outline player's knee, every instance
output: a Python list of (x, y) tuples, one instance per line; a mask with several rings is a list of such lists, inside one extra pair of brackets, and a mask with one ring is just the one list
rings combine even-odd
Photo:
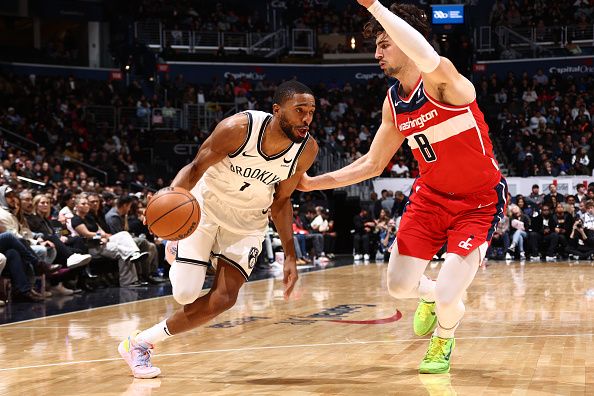
[(387, 281), (387, 285), (389, 293), (392, 297), (400, 299), (401, 298), (408, 298), (412, 288), (408, 285), (402, 282), (401, 279), (396, 278), (396, 279), (389, 277)]
[(387, 284), (388, 290), (390, 295), (395, 298), (408, 298), (412, 290), (415, 288), (416, 284), (408, 282), (406, 278), (402, 276), (396, 271), (388, 271)]
[(233, 307), (237, 300), (237, 295), (230, 293), (224, 293), (215, 291), (212, 295), (210, 300), (211, 304), (210, 305), (215, 313), (219, 314)]
[(460, 302), (459, 293), (455, 293), (448, 289), (448, 285), (444, 285), (440, 283), (437, 283), (435, 291), (436, 303), (438, 309), (452, 309), (456, 307)]
[(200, 293), (200, 289), (196, 289), (195, 287), (185, 287), (177, 285), (172, 285), (172, 293), (174, 298), (179, 304), (183, 305), (187, 305), (192, 303), (198, 298)]

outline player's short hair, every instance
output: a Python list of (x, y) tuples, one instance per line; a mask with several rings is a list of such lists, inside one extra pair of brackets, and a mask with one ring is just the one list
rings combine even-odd
[(290, 80), (280, 84), (275, 91), (273, 98), (273, 103), (281, 105), (287, 100), (296, 94), (309, 94), (313, 96), (312, 90), (307, 86), (295, 80)]
[[(427, 39), (429, 38), (430, 28), (428, 17), (424, 10), (412, 4), (402, 4), (394, 3), (389, 7), (390, 11), (402, 19), (423, 35)], [(365, 38), (375, 38), (380, 34), (386, 32), (379, 22), (372, 16), (368, 23), (366, 23), (363, 29), (363, 34)]]

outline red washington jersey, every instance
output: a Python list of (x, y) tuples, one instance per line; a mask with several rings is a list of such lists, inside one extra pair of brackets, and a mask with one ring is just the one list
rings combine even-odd
[(415, 87), (407, 98), (400, 97), (398, 93), (400, 82), (396, 82), (388, 91), (388, 98), (390, 102), (394, 121), (397, 127), (406, 138), (415, 158), (419, 164), (420, 180), (429, 187), (446, 194), (467, 194), (491, 189), (500, 182), (501, 176), (497, 162), (494, 158), (491, 141), (488, 134), (488, 127), (475, 99), (472, 103), (462, 106), (445, 105), (430, 97), (424, 89), (422, 79), (420, 78)]

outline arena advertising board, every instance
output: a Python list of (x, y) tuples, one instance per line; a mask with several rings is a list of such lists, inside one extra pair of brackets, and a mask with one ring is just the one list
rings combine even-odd
[(464, 24), (464, 5), (460, 4), (454, 4), (450, 5), (431, 5), (432, 13), (432, 24)]
[(545, 74), (549, 75), (558, 73), (563, 76), (575, 76), (573, 77), (589, 76), (594, 73), (594, 66), (593, 61), (594, 57), (590, 56), (582, 56), (578, 57), (552, 58), (546, 58), (527, 60), (489, 61), (476, 63), (473, 68), (473, 73), (475, 78), (480, 78), (482, 74), (490, 75), (494, 73), (500, 78), (504, 78), (508, 72), (512, 72), (517, 75), (521, 75), (525, 70), (529, 75), (535, 74), (539, 69), (543, 70)]
[(211, 83), (214, 77), (220, 81), (232, 76), (236, 79), (244, 78), (253, 83), (264, 80), (281, 81), (295, 77), (301, 82), (313, 84), (321, 82), (331, 83), (335, 82), (340, 83), (346, 82), (359, 83), (375, 78), (384, 78), (384, 75), (377, 64), (343, 65), (301, 65), (247, 64), (215, 63), (203, 64), (176, 62), (170, 62), (172, 75), (183, 74), (185, 80), (196, 83)]

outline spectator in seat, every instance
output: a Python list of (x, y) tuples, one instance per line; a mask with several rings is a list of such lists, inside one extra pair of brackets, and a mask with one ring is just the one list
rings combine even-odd
[(334, 225), (334, 221), (329, 219), (329, 210), (321, 206), (317, 206), (315, 209), (316, 213), (316, 217), (311, 221), (311, 226), (313, 230), (318, 232), (322, 234), (324, 239), (324, 251), (329, 258), (334, 258), (335, 243), (336, 237), (336, 232), (333, 231)]
[(592, 200), (587, 200), (584, 205), (586, 210), (584, 214), (582, 219), (584, 228), (590, 231), (594, 231), (594, 201)]
[(527, 200), (532, 202), (535, 205), (539, 207), (542, 205), (544, 198), (544, 194), (541, 194), (539, 190), (539, 185), (537, 184), (533, 184), (532, 187), (531, 192), (526, 198)]
[(396, 223), (394, 219), (390, 217), (386, 211), (382, 210), (379, 218), (376, 223), (376, 231), (379, 237), (379, 245), (378, 252), (376, 255), (376, 261), (378, 258), (382, 261), (387, 262), (389, 258), (390, 249), (395, 240), (396, 230)]
[[(138, 265), (137, 271), (140, 280), (155, 284), (163, 283), (163, 279), (158, 277), (157, 273), (158, 263), (158, 252), (155, 244), (147, 240), (146, 235), (145, 237), (135, 236), (132, 237), (141, 252), (146, 252), (149, 257), (137, 261)], [(128, 214), (134, 200), (133, 196), (123, 195), (116, 200), (116, 206), (111, 208), (105, 216), (105, 220), (110, 232), (116, 234), (123, 232), (129, 233)]]
[[(43, 195), (39, 195), (33, 198), (30, 191), (25, 190), (20, 193), (22, 208), (22, 212), (28, 228), (36, 235), (53, 244), (57, 252), (56, 261), (60, 263), (66, 263), (66, 266), (71, 269), (87, 265), (91, 259), (91, 255), (86, 254), (86, 247), (81, 237), (73, 238), (71, 246), (65, 245), (69, 238), (56, 235), (54, 229), (47, 218), (49, 216), (50, 204), (49, 198)], [(41, 213), (36, 212), (41, 210)]]
[(545, 196), (543, 201), (544, 203), (548, 203), (551, 207), (555, 207), (557, 203), (564, 202), (564, 197), (563, 195), (558, 193), (557, 190), (557, 186), (554, 184), (550, 184), (549, 189), (550, 193), (546, 195)]
[(594, 232), (585, 229), (582, 219), (577, 219), (574, 223), (569, 238), (567, 250), (570, 259), (579, 260), (592, 259), (594, 256)]
[(77, 234), (85, 238), (90, 242), (89, 253), (93, 256), (101, 256), (118, 260), (119, 276), (119, 282), (121, 287), (134, 287), (144, 285), (138, 279), (135, 262), (147, 254), (141, 253), (129, 233), (123, 232), (113, 235), (106, 232), (100, 227), (96, 221), (94, 216), (89, 215), (89, 205), (86, 197), (82, 196), (77, 198), (75, 208), (76, 214), (72, 219), (72, 225)]
[(24, 227), (17, 217), (16, 214), (20, 208), (20, 200), (12, 188), (6, 185), (0, 187), (0, 232), (9, 232), (13, 234), (27, 246), (31, 250), (37, 255), (42, 262), (49, 263), (53, 262), (56, 256), (56, 252), (51, 242), (43, 241), (41, 238), (35, 239), (28, 228)]
[(508, 250), (510, 246), (510, 219), (504, 212), (502, 220), (498, 224), (496, 230), (494, 231), (490, 245), (486, 255), (489, 259), (498, 260), (504, 259), (505, 255)]
[(405, 208), (408, 203), (408, 196), (404, 195), (402, 191), (396, 191), (394, 194), (394, 203), (392, 209), (390, 213), (392, 218), (397, 219), (401, 217), (402, 217)]
[(406, 164), (405, 163), (403, 158), (399, 158), (397, 163), (391, 167), (391, 173), (392, 177), (403, 178), (411, 177), (410, 176), (410, 170)]
[(31, 271), (30, 263), (38, 259), (31, 254), (13, 234), (4, 231), (0, 235), (0, 253), (6, 257), (6, 267), (2, 274), (11, 278), (13, 293), (13, 301), (40, 302), (44, 301), (44, 297), (40, 294), (33, 290), (29, 275)]
[[(565, 250), (568, 244), (569, 236), (572, 230), (573, 224), (575, 220), (573, 213), (574, 211), (574, 206), (573, 206), (567, 202), (558, 204), (554, 209), (553, 217), (557, 224), (557, 229), (555, 230), (559, 235), (559, 252), (563, 258), (567, 258)], [(573, 196), (568, 196), (567, 199)]]
[(314, 264), (316, 259), (323, 258), (323, 260), (327, 260), (324, 250), (324, 238), (322, 234), (312, 228), (311, 223), (315, 216), (315, 209), (309, 207), (304, 214), (299, 215), (296, 219), (298, 222), (297, 224), (299, 228), (307, 231), (307, 235), (306, 233), (305, 236), (306, 241), (311, 241), (312, 247)]
[(559, 235), (556, 231), (557, 227), (557, 223), (553, 216), (550, 206), (547, 204), (543, 204), (541, 212), (538, 216), (532, 218), (530, 223), (528, 235), (528, 249), (531, 261), (539, 261), (544, 251), (546, 261), (551, 262), (556, 260), (557, 251), (557, 247), (559, 243)]
[(354, 247), (354, 260), (359, 261), (362, 259), (367, 262), (370, 260), (371, 248), (370, 244), (373, 238), (373, 230), (375, 229), (376, 223), (371, 217), (368, 211), (365, 208), (361, 209), (359, 214), (355, 215), (353, 219), (354, 227), (353, 243)]
[(510, 218), (510, 231), (512, 235), (512, 242), (506, 255), (506, 259), (512, 259), (511, 254), (519, 253), (520, 260), (525, 260), (524, 241), (527, 237), (527, 231), (530, 225), (530, 220), (517, 205), (512, 205), (510, 211), (511, 211)]
[(576, 184), (576, 189), (577, 193), (575, 194), (575, 198), (577, 202), (580, 202), (587, 199), (586, 190), (587, 190), (585, 185), (583, 184), (578, 184), (577, 186)]

